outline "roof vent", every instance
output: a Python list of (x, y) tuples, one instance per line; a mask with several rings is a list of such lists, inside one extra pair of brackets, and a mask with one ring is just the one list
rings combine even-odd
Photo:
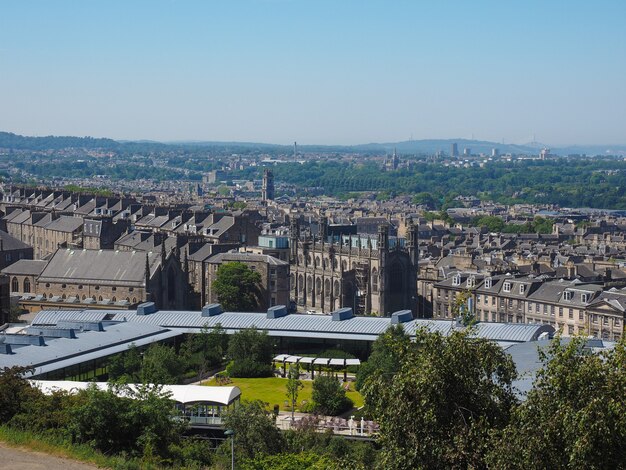
[(353, 308), (345, 307), (332, 312), (331, 314), (332, 316), (332, 321), (342, 321), (350, 319), (354, 317), (354, 315), (352, 309)]
[(15, 334), (15, 335), (4, 335), (5, 344), (10, 345), (26, 345), (45, 346), (44, 336)]
[(268, 308), (267, 313), (267, 319), (274, 319), (286, 316), (288, 314), (286, 306), (282, 305), (277, 305), (272, 307)]
[(408, 322), (414, 319), (411, 310), (402, 310), (400, 311), (394, 312), (391, 317), (391, 324), (399, 324)]
[(156, 306), (154, 302), (146, 302), (139, 305), (138, 304), (137, 311), (137, 315), (147, 315), (156, 312), (157, 310)]
[(205, 305), (202, 309), (201, 316), (204, 317), (209, 317), (218, 315), (222, 313), (223, 311), (220, 303), (213, 303), (213, 304), (209, 304)]
[(12, 349), (10, 345), (11, 344), (0, 343), (0, 354), (12, 354)]
[(57, 323), (57, 327), (61, 329), (71, 329), (75, 331), (78, 330), (79, 332), (90, 331), (104, 331), (103, 325), (101, 321), (84, 321), (76, 320), (78, 321), (66, 320), (59, 320)]

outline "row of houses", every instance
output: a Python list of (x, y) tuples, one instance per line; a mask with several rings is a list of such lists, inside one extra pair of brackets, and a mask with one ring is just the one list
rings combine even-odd
[[(623, 336), (626, 307), (626, 289), (623, 282), (599, 282), (593, 283), (576, 280), (556, 279), (541, 275), (505, 274), (491, 275), (469, 272), (455, 271), (447, 274), (446, 278), (434, 284), (432, 293), (434, 318), (453, 318), (459, 315), (461, 310), (469, 308), (478, 321), (536, 324), (549, 324), (566, 337), (576, 334), (586, 334), (607, 340), (618, 340)], [(467, 299), (460, 306), (459, 299)]]

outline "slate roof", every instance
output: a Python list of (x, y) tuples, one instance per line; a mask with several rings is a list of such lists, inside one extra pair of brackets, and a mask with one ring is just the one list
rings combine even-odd
[(45, 227), (46, 230), (51, 230), (61, 232), (66, 232), (71, 233), (76, 231), (83, 226), (83, 219), (79, 217), (66, 216), (62, 216), (48, 223)]
[(28, 244), (24, 243), (6, 232), (0, 230), (0, 239), (2, 243), (2, 251), (19, 250), (31, 248)]
[(225, 262), (236, 261), (264, 262), (274, 266), (285, 266), (289, 264), (288, 262), (280, 260), (274, 257), (269, 255), (246, 253), (220, 253), (209, 258), (207, 262), (211, 264), (220, 264)]
[(105, 285), (117, 285), (122, 282), (126, 285), (143, 286), (145, 279), (145, 266), (146, 252), (148, 255), (150, 267), (152, 274), (160, 263), (160, 254), (152, 252), (122, 251), (110, 250), (59, 249), (54, 254), (41, 274), (39, 280), (41, 282), (60, 282), (67, 281), (71, 283), (83, 282), (87, 284), (96, 282)]
[(7, 267), (2, 270), (2, 274), (15, 275), (33, 275), (37, 276), (41, 274), (48, 262), (44, 260), (29, 260), (21, 259)]

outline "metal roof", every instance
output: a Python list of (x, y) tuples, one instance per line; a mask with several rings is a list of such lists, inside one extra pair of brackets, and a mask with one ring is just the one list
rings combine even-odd
[[(363, 317), (357, 316), (341, 321), (333, 321), (331, 315), (290, 314), (279, 318), (267, 318), (266, 313), (237, 312), (226, 312), (205, 318), (200, 311), (159, 311), (146, 315), (137, 315), (137, 310), (68, 310), (66, 311), (41, 311), (33, 321), (33, 325), (52, 325), (61, 320), (81, 320), (102, 321), (105, 315), (108, 320), (147, 324), (172, 329), (181, 329), (185, 332), (196, 332), (205, 326), (209, 328), (219, 325), (229, 333), (233, 333), (242, 329), (255, 327), (261, 330), (266, 330), (270, 336), (356, 340), (373, 341), (391, 326), (391, 317)], [(484, 322), (477, 324), (475, 336), (496, 341), (511, 342), (535, 341), (543, 332), (553, 333), (554, 329), (550, 325)], [(419, 328), (424, 328), (429, 331), (448, 335), (456, 326), (455, 321), (416, 319), (401, 324), (407, 333), (413, 337)]]
[[(156, 326), (137, 323), (123, 322), (124, 323), (107, 324), (104, 331), (90, 331), (76, 332), (76, 338), (61, 338), (45, 337), (45, 346), (28, 345), (17, 347), (12, 347), (12, 354), (0, 354), (0, 368), (5, 367), (20, 366), (33, 367), (34, 371), (31, 375), (35, 376), (88, 361), (101, 358), (127, 350), (130, 345), (142, 346), (167, 339), (182, 334), (179, 330), (173, 331)], [(63, 316), (63, 320), (69, 319)], [(23, 335), (10, 335), (14, 336), (25, 336)]]

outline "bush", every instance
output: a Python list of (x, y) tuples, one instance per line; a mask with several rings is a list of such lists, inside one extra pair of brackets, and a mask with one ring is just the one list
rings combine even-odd
[(250, 378), (259, 377), (270, 377), (274, 374), (270, 364), (262, 364), (250, 359), (243, 359), (236, 362), (231, 360), (226, 369), (226, 374), (230, 377)]
[(353, 404), (351, 400), (347, 398), (346, 393), (336, 376), (328, 375), (317, 376), (313, 383), (313, 388), (312, 397), (315, 404), (315, 411), (324, 415), (335, 416), (352, 408)]

